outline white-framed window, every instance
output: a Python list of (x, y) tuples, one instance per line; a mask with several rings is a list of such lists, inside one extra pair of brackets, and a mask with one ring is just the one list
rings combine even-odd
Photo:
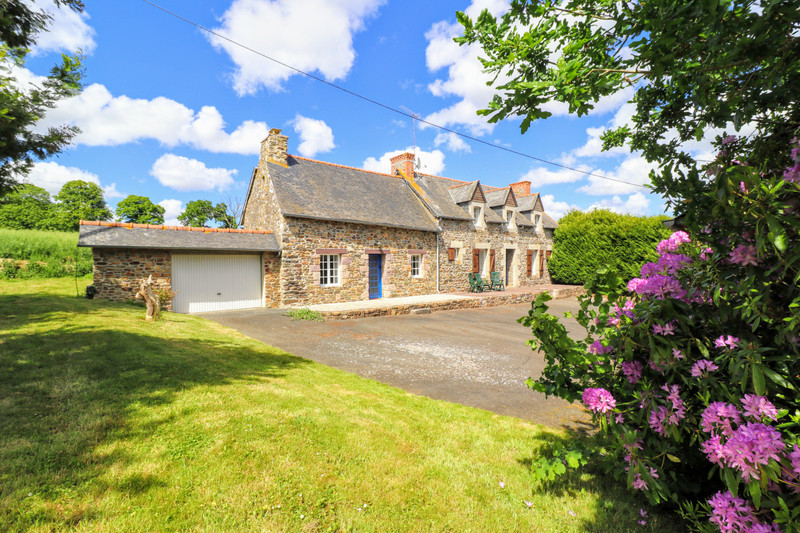
[(473, 221), (475, 225), (479, 225), (481, 220), (481, 207), (479, 206), (474, 206), (473, 209)]
[(413, 254), (410, 256), (411, 270), (411, 277), (422, 277), (422, 256), (419, 254)]
[(540, 230), (540, 226), (541, 216), (537, 214), (537, 215), (534, 216), (534, 220), (535, 230), (538, 231)]
[(326, 254), (320, 256), (320, 286), (335, 286), (340, 285), (340, 255), (336, 254)]

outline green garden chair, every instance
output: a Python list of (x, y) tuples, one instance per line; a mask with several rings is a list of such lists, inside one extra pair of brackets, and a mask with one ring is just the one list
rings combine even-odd
[(469, 273), (468, 275), (469, 287), (468, 292), (481, 292), (482, 289), (478, 285), (476, 281), (473, 273)]
[(497, 291), (504, 291), (504, 282), (501, 277), (499, 272), (495, 271), (490, 272), (491, 289)]
[(473, 273), (477, 287), (479, 288), (479, 292), (487, 291), (491, 290), (491, 286), (490, 282), (483, 281), (481, 277), (480, 273)]

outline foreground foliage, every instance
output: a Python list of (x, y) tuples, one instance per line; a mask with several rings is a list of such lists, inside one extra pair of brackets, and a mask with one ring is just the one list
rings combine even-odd
[(689, 231), (676, 233), (658, 245), (659, 261), (643, 266), (642, 275), (626, 284), (616, 273), (606, 269), (589, 287), (577, 319), (587, 330), (586, 341), (573, 341), (547, 311), (546, 298), (539, 298), (523, 322), (534, 330), (534, 345), (546, 353), (547, 367), (538, 381), (529, 383), (534, 389), (574, 401), (579, 399), (591, 409), (604, 435), (609, 469), (655, 504), (665, 502), (677, 505), (696, 530), (747, 532), (800, 532), (800, 336), (800, 188), (800, 140), (795, 139), (791, 151), (792, 166), (778, 171), (741, 165), (738, 140), (728, 137), (716, 163), (708, 169), (707, 193), (695, 199), (687, 216)]
[(83, 276), (92, 272), (92, 253), (90, 248), (77, 248), (78, 232), (68, 232), (0, 229), (0, 278), (6, 279), (21, 278), (43, 278), (73, 276)]
[(378, 531), (557, 531), (566, 532), (679, 531), (660, 515), (648, 529), (637, 526), (639, 505), (618, 486), (592, 474), (574, 475), (537, 492), (530, 489), (529, 464), (544, 450), (570, 442), (569, 435), (516, 419), (418, 396), (284, 353), (202, 318), (167, 313), (156, 323), (144, 323), (141, 307), (76, 298), (70, 280), (0, 282), (0, 402), (0, 531)]
[(604, 265), (619, 273), (626, 280), (637, 276), (642, 265), (656, 259), (655, 245), (671, 233), (661, 222), (668, 217), (642, 217), (615, 213), (607, 210), (594, 210), (589, 212), (571, 211), (559, 220), (559, 227), (555, 230), (553, 246), (554, 253), (548, 264), (551, 276), (558, 283), (583, 285), (593, 279), (598, 269)]

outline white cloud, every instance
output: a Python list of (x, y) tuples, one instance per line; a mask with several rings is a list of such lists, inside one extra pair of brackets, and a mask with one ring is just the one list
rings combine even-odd
[(124, 198), (128, 195), (122, 193), (118, 191), (116, 187), (116, 183), (111, 183), (110, 185), (103, 187), (104, 196), (106, 200), (113, 198)]
[(629, 183), (623, 183), (589, 175), (588, 184), (578, 188), (578, 192), (593, 195), (602, 195), (625, 194), (643, 191), (641, 185), (646, 185), (650, 183), (649, 172), (658, 165), (646, 161), (642, 156), (630, 156), (622, 161), (613, 171), (596, 170), (593, 173), (610, 178), (623, 181)]
[(100, 185), (100, 181), (97, 175), (80, 169), (75, 167), (63, 166), (53, 162), (36, 162), (24, 181), (43, 188), (53, 195), (57, 194), (65, 183), (75, 180), (80, 180)]
[(89, 54), (97, 47), (94, 40), (95, 30), (86, 23), (90, 17), (86, 12), (78, 13), (64, 6), (57, 6), (50, 0), (33, 0), (34, 6), (50, 15), (52, 19), (48, 22), (46, 30), (36, 36), (36, 44), (31, 51), (31, 55), (38, 55), (50, 52), (60, 52), (73, 53), (80, 49), (85, 54)]
[(201, 161), (171, 154), (165, 154), (155, 161), (150, 172), (161, 184), (179, 191), (210, 191), (215, 189), (221, 191), (234, 184), (233, 176), (239, 172), (235, 169), (215, 168), (209, 168)]
[(557, 221), (570, 210), (581, 210), (577, 205), (562, 201), (556, 201), (553, 195), (542, 195), (541, 198), (543, 208), (547, 214)]
[(453, 152), (464, 152), (471, 153), (471, 148), (469, 144), (465, 142), (463, 138), (454, 133), (448, 132), (441, 132), (435, 137), (434, 144), (437, 148), (442, 144), (446, 145), (447, 149)]
[(445, 168), (444, 161), (445, 157), (444, 153), (439, 150), (435, 150), (428, 152), (418, 149), (414, 152), (414, 147), (407, 147), (406, 149), (387, 152), (378, 158), (368, 157), (363, 163), (362, 168), (373, 172), (390, 173), (391, 169), (391, 158), (402, 153), (416, 153), (421, 165), (416, 170), (421, 173), (436, 175), (441, 175)]
[[(551, 170), (544, 167), (535, 167), (530, 170), (521, 177), (518, 181), (531, 181), (533, 187), (537, 188), (542, 186), (563, 183), (570, 183), (582, 180), (587, 176), (585, 174), (571, 170), (565, 169)], [(588, 172), (592, 171), (591, 167), (584, 165), (580, 165), (574, 168)]]
[(164, 199), (157, 204), (165, 209), (164, 217), (165, 221), (164, 224), (167, 225), (176, 226), (181, 225), (177, 217), (183, 212), (184, 208), (183, 204), (180, 200), (172, 199)]
[(163, 97), (157, 97), (151, 100), (112, 95), (104, 85), (92, 84), (79, 95), (61, 102), (58, 107), (49, 112), (38, 128), (67, 123), (77, 125), (82, 131), (73, 141), (78, 144), (93, 146), (113, 146), (152, 138), (167, 146), (173, 147), (181, 144), (216, 153), (234, 153), (254, 156), (259, 153), (261, 140), (266, 137), (268, 129), (264, 122), (244, 121), (231, 133), (225, 132), (225, 123), (219, 111), (213, 106), (204, 106), (197, 112), (173, 100)]
[(322, 120), (313, 119), (297, 114), (293, 121), (294, 131), (300, 135), (301, 142), (297, 149), (302, 156), (309, 157), (313, 157), (320, 153), (328, 152), (335, 148), (333, 132), (331, 128)]
[(604, 199), (594, 203), (587, 210), (602, 209), (608, 209), (615, 212), (636, 215), (643, 215), (647, 214), (650, 203), (650, 197), (640, 192), (628, 195), (628, 199), (624, 199), (617, 195), (614, 196), (610, 199)]
[[(329, 81), (345, 78), (352, 66), (356, 56), (353, 46), (353, 35), (364, 27), (365, 20), (376, 13), (385, 0), (234, 0), (221, 19), (221, 26), (213, 31), (305, 72), (316, 72)], [(254, 94), (262, 87), (278, 91), (284, 82), (296, 72), (218, 37), (209, 36), (214, 47), (227, 53), (237, 67), (233, 75), (234, 89), (239, 95)]]

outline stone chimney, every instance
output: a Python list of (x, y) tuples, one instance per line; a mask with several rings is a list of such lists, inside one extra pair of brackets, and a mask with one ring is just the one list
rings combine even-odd
[(288, 137), (281, 134), (281, 129), (274, 128), (269, 131), (268, 136), (262, 141), (261, 148), (261, 160), (282, 165), (287, 167), (287, 151)]
[(395, 175), (396, 170), (400, 170), (406, 178), (413, 181), (414, 179), (414, 155), (410, 153), (403, 153), (391, 158), (391, 174)]
[(509, 184), (514, 193), (518, 196), (529, 196), (531, 193), (531, 181), (522, 181), (517, 183)]

